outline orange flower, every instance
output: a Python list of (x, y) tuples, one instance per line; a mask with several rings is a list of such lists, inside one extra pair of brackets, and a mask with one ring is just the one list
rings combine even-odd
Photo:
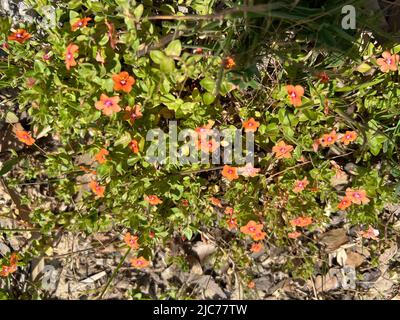
[(106, 162), (108, 160), (104, 157), (109, 154), (109, 150), (108, 152), (107, 150), (103, 148), (95, 155), (95, 159), (98, 163), (102, 164)]
[(301, 99), (304, 94), (304, 89), (302, 86), (298, 85), (295, 86), (291, 85), (287, 85), (286, 87), (288, 95), (289, 95), (290, 103), (296, 107), (301, 106), (302, 102), (302, 100)]
[(131, 261), (131, 265), (136, 268), (145, 268), (149, 266), (149, 261), (145, 259), (145, 258), (141, 256), (142, 257), (137, 258), (133, 258)]
[(231, 57), (226, 57), (223, 61), (222, 63), (224, 68), (227, 69), (231, 69), (235, 67), (236, 65), (236, 64), (233, 58)]
[(251, 289), (255, 288), (255, 282), (254, 281), (250, 281), (247, 285), (248, 288)]
[(76, 45), (72, 43), (67, 46), (65, 54), (65, 62), (67, 70), (71, 70), (69, 69), (73, 66), (76, 66), (77, 64), (74, 57), (74, 54), (79, 51), (79, 47)]
[(25, 29), (17, 29), (16, 31), (11, 34), (8, 38), (9, 41), (16, 41), (22, 44), (23, 43), (32, 37), (32, 35), (28, 33)]
[(212, 153), (214, 152), (218, 149), (219, 145), (219, 143), (217, 143), (215, 139), (211, 139), (207, 141), (200, 139), (195, 141), (195, 145), (197, 149), (201, 149), (204, 152)]
[(290, 221), (290, 224), (293, 226), (304, 227), (309, 225), (312, 224), (312, 218), (310, 217), (305, 216), (301, 216), (301, 217), (296, 218)]
[(260, 252), (264, 247), (261, 243), (253, 243), (250, 249), (251, 252), (256, 253)]
[(210, 200), (212, 204), (218, 207), (222, 208), (222, 205), (220, 200), (214, 197), (211, 197)]
[(234, 209), (231, 207), (226, 207), (224, 213), (228, 215), (233, 215), (234, 213)]
[(133, 107), (129, 107), (129, 106), (125, 108), (124, 120), (127, 120), (133, 125), (135, 121), (136, 120), (142, 117), (143, 115), (141, 111), (141, 107), (140, 104), (137, 104)]
[(9, 263), (9, 265), (3, 265), (1, 270), (0, 271), (0, 276), (5, 277), (14, 272), (17, 270), (17, 266), (18, 258), (16, 253), (13, 253), (10, 258)]
[(258, 231), (251, 235), (251, 236), (254, 241), (257, 241), (264, 240), (266, 236), (266, 233), (261, 231)]
[(102, 111), (103, 114), (109, 116), (113, 114), (115, 112), (119, 112), (121, 109), (118, 104), (120, 100), (119, 96), (108, 97), (106, 94), (102, 94), (101, 93), (100, 100), (95, 103), (95, 108)]
[(91, 168), (86, 168), (85, 166), (81, 165), (78, 167), (83, 171), (87, 173), (93, 174), (95, 175), (98, 173), (94, 170), (89, 169)]
[(88, 22), (92, 20), (93, 19), (89, 17), (85, 17), (80, 19), (71, 25), (71, 30), (74, 31), (80, 28), (86, 27), (88, 23)]
[(187, 207), (191, 204), (190, 203), (187, 199), (182, 199), (181, 202), (182, 206)]
[(34, 144), (35, 143), (35, 139), (30, 136), (29, 132), (22, 130), (17, 130), (16, 129), (15, 134), (19, 140), (20, 141), (24, 143), (29, 146)]
[(236, 167), (232, 167), (227, 165), (224, 165), (222, 172), (222, 176), (223, 176), (229, 180), (230, 181), (234, 180), (239, 178)]
[(343, 197), (338, 205), (338, 208), (342, 210), (344, 210), (350, 206), (351, 206), (352, 202), (352, 199), (350, 197), (346, 196), (344, 197)]
[(341, 141), (343, 143), (346, 145), (347, 145), (352, 142), (356, 140), (357, 136), (357, 133), (354, 131), (346, 131), (346, 133), (342, 136)]
[(323, 72), (319, 72), (317, 75), (318, 79), (319, 77), (320, 82), (325, 84), (329, 82), (330, 79), (328, 75), (325, 71), (321, 71)]
[(254, 118), (250, 118), (249, 120), (243, 122), (243, 127), (245, 132), (256, 132), (258, 127), (260, 126), (260, 123), (256, 121), (255, 120)]
[(245, 165), (245, 166), (238, 168), (238, 174), (242, 175), (245, 177), (254, 177), (259, 173), (260, 169), (258, 168), (254, 168), (252, 164), (250, 162)]
[(320, 138), (320, 142), (323, 147), (325, 147), (334, 144), (337, 140), (338, 136), (337, 138), (336, 131), (334, 130), (330, 132), (332, 133), (326, 134), (325, 134)]
[(294, 239), (299, 238), (297, 237), (301, 236), (301, 233), (297, 231), (293, 231), (295, 232), (289, 232), (288, 235), (289, 238)]
[(95, 180), (91, 181), (89, 185), (93, 193), (96, 194), (97, 198), (98, 196), (99, 198), (104, 197), (105, 187), (98, 184)]
[(243, 233), (247, 235), (253, 235), (262, 231), (263, 225), (261, 224), (257, 224), (254, 220), (250, 220), (246, 225), (241, 227), (240, 230)]
[(139, 240), (138, 236), (132, 236), (129, 232), (125, 234), (124, 238), (124, 242), (130, 247), (135, 250), (139, 249), (138, 238)]
[(139, 152), (139, 149), (137, 140), (133, 139), (129, 144), (129, 146), (133, 153), (135, 153), (135, 154)]
[(132, 86), (136, 83), (135, 79), (131, 76), (130, 76), (128, 72), (124, 71), (123, 71), (118, 74), (113, 74), (112, 79), (114, 82), (114, 90), (120, 91), (121, 90), (127, 93), (128, 93), (132, 90)]
[(380, 70), (385, 73), (389, 71), (396, 71), (398, 67), (397, 66), (399, 62), (399, 58), (400, 58), (398, 54), (391, 55), (391, 53), (387, 51), (386, 51), (382, 53), (382, 58), (378, 58), (377, 60), (377, 64), (380, 66)]
[(229, 230), (232, 230), (237, 228), (238, 226), (237, 220), (238, 219), (234, 218), (230, 217), (232, 218), (226, 220), (228, 225)]
[(306, 176), (303, 180), (296, 180), (294, 184), (293, 192), (298, 193), (304, 190), (309, 183), (309, 182)]
[(366, 195), (366, 191), (364, 190), (354, 190), (349, 188), (347, 189), (346, 190), (346, 196), (350, 198), (352, 203), (359, 204), (366, 204), (370, 201)]
[(275, 154), (275, 156), (277, 159), (286, 158), (292, 158), (291, 153), (293, 149), (293, 146), (289, 145), (288, 145), (283, 141), (281, 141), (273, 147), (272, 150)]
[(363, 237), (363, 238), (368, 239), (378, 240), (379, 231), (371, 226), (370, 225), (367, 231), (360, 231), (358, 234)]
[(148, 195), (150, 196), (146, 196), (145, 195), (144, 200), (147, 202), (152, 205), (157, 205), (162, 203), (162, 200), (157, 197), (159, 196), (153, 195)]
[(208, 136), (212, 135), (213, 133), (212, 127), (215, 121), (209, 120), (207, 125), (205, 125), (201, 127), (196, 128), (195, 131), (196, 132), (198, 136), (196, 138), (200, 139), (204, 138), (204, 139)]

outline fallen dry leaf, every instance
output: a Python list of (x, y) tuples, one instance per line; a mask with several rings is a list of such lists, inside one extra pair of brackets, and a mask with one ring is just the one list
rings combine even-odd
[(347, 252), (347, 257), (345, 261), (345, 265), (348, 266), (355, 268), (359, 267), (365, 260), (365, 258), (361, 255), (358, 253), (352, 251), (348, 251), (350, 252)]

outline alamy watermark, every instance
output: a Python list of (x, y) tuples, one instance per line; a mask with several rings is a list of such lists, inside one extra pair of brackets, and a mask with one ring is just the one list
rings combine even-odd
[(169, 164), (176, 165), (199, 164), (230, 164), (234, 163), (238, 165), (251, 163), (254, 164), (254, 132), (244, 132), (240, 129), (232, 128), (228, 128), (221, 131), (215, 129), (211, 129), (210, 126), (204, 126), (195, 130), (191, 129), (183, 129), (178, 131), (177, 121), (170, 121), (167, 133), (159, 128), (148, 131), (145, 141), (152, 142), (146, 152), (146, 161), (153, 164)]
[(352, 5), (346, 5), (342, 7), (341, 13), (345, 15), (342, 17), (341, 26), (344, 30), (347, 30), (352, 29), (352, 30), (356, 29), (356, 10), (354, 6)]

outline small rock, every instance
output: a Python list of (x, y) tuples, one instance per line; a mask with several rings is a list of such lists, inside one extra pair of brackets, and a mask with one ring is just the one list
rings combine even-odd
[(337, 249), (342, 245), (348, 242), (349, 239), (346, 233), (346, 230), (342, 228), (338, 228), (340, 229), (333, 229), (327, 232), (326, 232), (320, 236), (320, 241), (325, 245), (328, 252), (333, 251)]

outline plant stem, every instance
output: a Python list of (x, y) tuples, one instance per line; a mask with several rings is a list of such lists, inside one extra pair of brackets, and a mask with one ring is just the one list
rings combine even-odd
[(100, 295), (98, 299), (101, 300), (108, 289), (112, 281), (115, 277), (117, 273), (126, 259), (131, 250), (131, 248), (129, 248), (122, 259), (119, 263), (118, 265), (112, 274), (110, 278), (106, 284)]

